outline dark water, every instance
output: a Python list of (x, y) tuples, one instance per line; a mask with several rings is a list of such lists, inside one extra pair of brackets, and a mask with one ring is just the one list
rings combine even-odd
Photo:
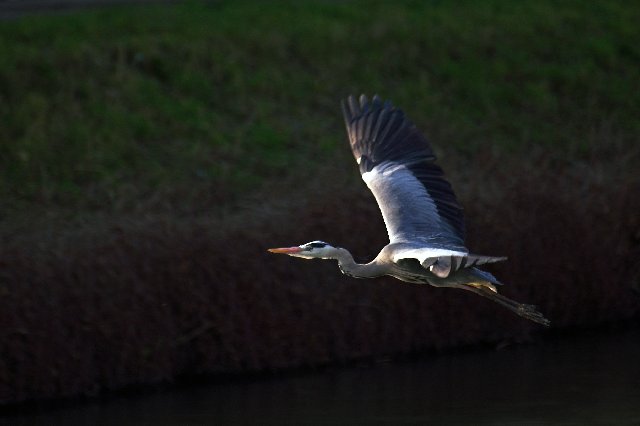
[(373, 367), (345, 369), (284, 378), (208, 385), (156, 394), (117, 399), (51, 411), (10, 417), (0, 421), (1, 425), (53, 424), (76, 425), (202, 425), (245, 424), (249, 425), (314, 424), (326, 425), (377, 424), (402, 425), (640, 425), (640, 330), (590, 337), (556, 338), (536, 344), (501, 350), (435, 356), (427, 359), (399, 364), (380, 364)]

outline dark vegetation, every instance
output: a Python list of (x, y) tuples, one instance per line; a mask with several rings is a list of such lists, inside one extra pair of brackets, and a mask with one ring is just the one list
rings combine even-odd
[(492, 269), (505, 283), (505, 295), (539, 306), (558, 330), (638, 318), (640, 282), (640, 148), (637, 141), (640, 128), (640, 9), (625, 2), (397, 2), (289, 2), (222, 2), (108, 10), (64, 16), (24, 18), (0, 25), (0, 402), (92, 394), (133, 384), (170, 381), (180, 376), (280, 369), (435, 350), (470, 344), (530, 340), (540, 328), (474, 295), (397, 283), (391, 279), (360, 281), (341, 276), (332, 262), (305, 262), (265, 253), (267, 247), (322, 239), (351, 249), (361, 261), (372, 258), (387, 241), (382, 220), (350, 157), (337, 102), (348, 93), (375, 92), (395, 100), (429, 136), (468, 213), (469, 244), (475, 252), (509, 256), (509, 261)]

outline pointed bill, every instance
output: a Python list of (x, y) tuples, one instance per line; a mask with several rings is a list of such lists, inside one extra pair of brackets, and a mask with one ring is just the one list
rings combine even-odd
[(295, 247), (276, 248), (272, 248), (268, 249), (269, 252), (287, 254), (298, 253), (302, 251), (302, 248), (301, 248), (297, 246), (293, 246)]

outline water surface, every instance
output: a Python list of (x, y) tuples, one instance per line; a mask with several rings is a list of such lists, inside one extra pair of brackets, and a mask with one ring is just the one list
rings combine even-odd
[(478, 351), (434, 356), (417, 361), (326, 371), (295, 376), (215, 384), (134, 397), (120, 398), (51, 411), (10, 417), (0, 421), (1, 425), (53, 424), (76, 425), (207, 425), (241, 424), (252, 425), (311, 424), (328, 425), (373, 424), (406, 425), (640, 425), (640, 329), (608, 335), (562, 338), (496, 351)]

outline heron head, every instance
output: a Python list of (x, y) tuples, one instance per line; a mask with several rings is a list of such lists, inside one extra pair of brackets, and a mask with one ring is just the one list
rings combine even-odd
[(321, 241), (311, 241), (313, 242), (306, 243), (299, 246), (280, 248), (274, 248), (268, 249), (268, 252), (285, 254), (296, 257), (308, 259), (318, 258), (327, 259), (333, 258), (336, 248), (325, 242)]

